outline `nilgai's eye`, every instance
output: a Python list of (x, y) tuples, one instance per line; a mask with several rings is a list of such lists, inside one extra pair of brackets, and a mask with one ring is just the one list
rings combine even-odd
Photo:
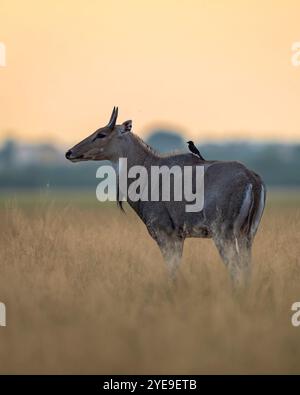
[(94, 139), (92, 140), (94, 141), (99, 138), (104, 138), (107, 136), (103, 133), (98, 133)]

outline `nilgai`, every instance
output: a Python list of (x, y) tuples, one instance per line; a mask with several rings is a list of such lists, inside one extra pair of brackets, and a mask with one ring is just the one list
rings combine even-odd
[[(176, 201), (172, 199), (168, 201), (133, 201), (128, 198), (128, 203), (145, 224), (151, 237), (156, 241), (166, 262), (171, 276), (174, 276), (182, 256), (183, 246), (185, 238), (190, 237), (212, 238), (224, 263), (227, 267), (234, 285), (238, 286), (249, 282), (251, 267), (251, 247), (261, 219), (265, 204), (266, 191), (265, 186), (260, 176), (246, 167), (241, 163), (234, 161), (203, 161), (193, 154), (185, 153), (162, 155), (156, 152), (132, 132), (132, 121), (126, 121), (121, 124), (117, 124), (118, 109), (114, 108), (108, 124), (97, 130), (66, 152), (66, 158), (72, 162), (109, 160), (116, 166), (120, 158), (127, 158), (128, 168), (137, 165), (144, 166), (149, 172), (152, 166), (166, 167), (178, 166), (182, 168), (186, 166), (204, 166), (204, 205), (202, 211), (196, 212), (186, 212), (186, 201)], [(128, 180), (129, 186), (132, 181)]]

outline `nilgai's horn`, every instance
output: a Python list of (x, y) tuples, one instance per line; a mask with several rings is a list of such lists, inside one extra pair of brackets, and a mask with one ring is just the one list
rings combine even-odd
[(112, 113), (111, 117), (107, 126), (111, 129), (113, 129), (115, 126), (117, 120), (118, 114), (118, 107), (114, 107)]

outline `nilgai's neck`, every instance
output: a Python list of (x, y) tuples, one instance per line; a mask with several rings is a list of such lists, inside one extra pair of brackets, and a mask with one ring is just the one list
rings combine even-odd
[[(148, 172), (152, 164), (153, 165), (156, 164), (160, 157), (158, 153), (157, 153), (142, 140), (138, 137), (130, 133), (128, 133), (123, 141), (122, 151), (121, 158), (127, 158), (127, 173), (131, 167), (136, 166), (141, 166), (145, 167)], [(127, 174), (124, 173), (124, 169), (122, 165), (118, 162), (114, 162), (114, 166), (117, 172), (118, 178), (117, 182), (118, 198), (117, 196), (118, 201), (122, 200), (122, 196), (124, 196), (121, 189), (119, 189), (119, 177), (125, 177), (127, 178)], [(141, 217), (141, 210), (140, 206), (139, 201), (135, 202), (131, 201), (129, 198), (127, 200), (130, 206), (135, 210), (137, 214)], [(127, 179), (127, 183), (128, 187), (135, 179)]]
[(159, 154), (156, 152), (141, 139), (135, 135), (130, 132), (126, 137), (126, 144), (123, 151), (123, 157), (127, 159), (128, 169), (133, 166), (137, 165), (144, 166), (147, 168), (151, 165), (155, 163), (159, 158)]

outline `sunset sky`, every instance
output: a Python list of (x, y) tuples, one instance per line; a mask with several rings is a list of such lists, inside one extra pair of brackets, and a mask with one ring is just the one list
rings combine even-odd
[(132, 118), (135, 132), (144, 136), (151, 127), (161, 124), (176, 128), (195, 140), (227, 138), (235, 138), (300, 140), (300, 67), (294, 67), (291, 62), (293, 42), (300, 41), (300, 2), (289, 0), (186, 0), (123, 0), (115, 1), (93, 0), (46, 0), (42, 1), (0, 0), (0, 41), (6, 45), (7, 66), (0, 68), (0, 139), (12, 136), (31, 141), (51, 141), (66, 144), (75, 142), (107, 122), (114, 104), (119, 106), (119, 122)]

